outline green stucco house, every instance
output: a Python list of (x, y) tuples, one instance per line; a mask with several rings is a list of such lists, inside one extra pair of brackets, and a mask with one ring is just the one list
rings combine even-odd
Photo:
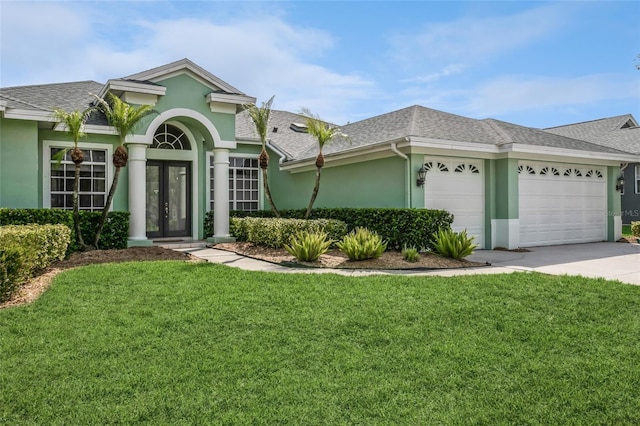
[[(616, 188), (621, 164), (639, 162), (638, 154), (492, 119), (476, 120), (418, 106), (414, 106), (340, 127), (350, 140), (338, 140), (324, 147), (326, 161), (316, 207), (398, 207), (446, 209), (455, 215), (453, 229), (468, 229), (483, 248), (505, 247), (509, 248), (595, 241), (615, 241), (621, 234), (620, 193)], [(130, 211), (130, 245), (144, 245), (160, 239), (203, 239), (203, 218), (208, 210), (214, 210), (214, 242), (229, 239), (229, 210), (257, 210), (265, 207), (258, 162), (260, 143), (242, 105), (256, 100), (190, 61), (185, 59), (102, 84), (92, 81), (0, 88), (0, 208), (70, 208), (74, 164), (66, 160), (59, 164), (51, 158), (71, 143), (63, 128), (52, 120), (52, 110), (57, 107), (69, 111), (87, 108), (94, 99), (93, 94), (104, 96), (109, 92), (132, 104), (152, 104), (158, 113), (148, 117), (126, 141), (130, 162), (123, 171), (112, 209)], [(305, 132), (304, 120), (295, 113), (272, 110), (268, 147), (271, 156), (269, 179), (274, 200), (279, 208), (305, 208), (315, 179), (316, 141)], [(80, 205), (85, 210), (101, 210), (113, 175), (111, 156), (120, 140), (102, 116), (94, 114), (85, 128), (88, 136), (80, 142), (85, 153), (80, 186)], [(420, 171), (425, 181), (417, 181)]]

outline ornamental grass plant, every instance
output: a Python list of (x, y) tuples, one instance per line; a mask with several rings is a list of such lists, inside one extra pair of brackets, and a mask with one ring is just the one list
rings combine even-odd
[(387, 242), (383, 241), (381, 237), (377, 233), (364, 228), (359, 227), (344, 237), (340, 242), (336, 243), (337, 248), (344, 253), (351, 260), (357, 261), (378, 258), (387, 249)]
[(291, 236), (289, 244), (284, 245), (285, 250), (295, 257), (297, 261), (313, 262), (317, 261), (320, 256), (326, 252), (334, 241), (328, 238), (328, 235), (324, 232), (318, 231), (314, 232), (306, 231), (301, 231)]
[(434, 239), (433, 244), (434, 250), (439, 254), (446, 257), (459, 260), (472, 254), (477, 246), (474, 241), (475, 237), (468, 235), (466, 229), (463, 231), (458, 233), (450, 229), (441, 229), (432, 235)]

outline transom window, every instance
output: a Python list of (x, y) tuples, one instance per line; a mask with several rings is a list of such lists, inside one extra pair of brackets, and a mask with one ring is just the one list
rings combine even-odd
[(150, 148), (161, 149), (186, 150), (191, 150), (190, 145), (187, 135), (180, 129), (173, 125), (165, 123), (158, 128), (154, 136), (154, 138)]
[[(259, 167), (257, 158), (235, 157), (231, 157), (229, 167), (229, 210), (255, 211), (259, 210)], [(210, 209), (213, 210), (214, 202), (214, 174), (213, 155), (210, 158)]]
[[(104, 207), (107, 194), (106, 172), (107, 164), (107, 151), (103, 149), (83, 149), (84, 161), (80, 166), (79, 195), (78, 201), (80, 210), (100, 210)], [(71, 150), (67, 151), (63, 160), (59, 163), (52, 159), (64, 148), (50, 147), (50, 168), (51, 172), (50, 179), (50, 206), (54, 208), (73, 209), (72, 198), (74, 182), (75, 165), (71, 160)]]

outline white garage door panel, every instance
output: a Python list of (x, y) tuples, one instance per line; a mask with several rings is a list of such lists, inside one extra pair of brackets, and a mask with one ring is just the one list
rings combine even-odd
[(451, 228), (456, 232), (460, 232), (466, 229), (469, 235), (475, 236), (476, 243), (481, 247), (483, 246), (484, 224), (484, 182), (482, 165), (481, 161), (470, 159), (454, 159), (427, 157), (424, 164), (428, 169), (424, 186), (425, 196), (425, 208), (446, 210), (454, 215), (454, 221)]
[(583, 242), (601, 241), (606, 239), (606, 181), (604, 168), (599, 167), (576, 167), (572, 165), (527, 162), (520, 165), (519, 190), (520, 247), (577, 243)]

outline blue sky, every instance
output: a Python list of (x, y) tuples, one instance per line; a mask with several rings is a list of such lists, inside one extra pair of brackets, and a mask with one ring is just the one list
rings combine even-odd
[(37, 2), (0, 0), (0, 85), (4, 87), (22, 85), (85, 80), (104, 82), (168, 63), (186, 57), (251, 96), (257, 97), (259, 103), (276, 94), (274, 108), (296, 112), (306, 106), (324, 119), (343, 124), (416, 104), (474, 118), (490, 117), (532, 127), (547, 127), (630, 113), (640, 120), (640, 71), (635, 67), (640, 49), (640, 2), (420, 2), (326, 2), (103, 1), (89, 2), (55, 1)]

